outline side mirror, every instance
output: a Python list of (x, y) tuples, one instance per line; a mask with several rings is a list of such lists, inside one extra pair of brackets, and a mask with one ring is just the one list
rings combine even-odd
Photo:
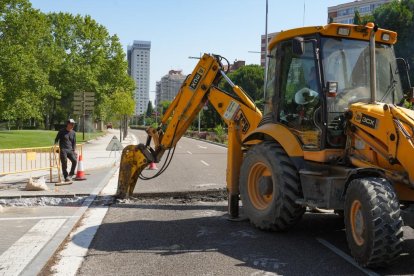
[(406, 93), (412, 88), (409, 76), (409, 69), (410, 71), (409, 64), (402, 58), (398, 58), (396, 59), (398, 71), (400, 78), (403, 91)]
[(294, 54), (300, 56), (304, 54), (304, 41), (303, 37), (294, 37), (292, 41), (292, 50)]

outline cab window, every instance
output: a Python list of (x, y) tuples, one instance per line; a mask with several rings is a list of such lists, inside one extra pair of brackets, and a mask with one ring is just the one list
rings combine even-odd
[(304, 41), (304, 52), (302, 56), (295, 55), (292, 51), (292, 41), (286, 41), (281, 44), (280, 53), (278, 57), (280, 64), (280, 72), (278, 80), (279, 100), (278, 117), (278, 121), (291, 129), (298, 137), (302, 143), (304, 148), (311, 149), (320, 149), (320, 143), (321, 131), (316, 122), (316, 120), (321, 104), (319, 83), (317, 79), (314, 44), (310, 41)]
[(276, 48), (272, 49), (268, 58), (268, 68), (267, 75), (266, 92), (266, 98), (264, 112), (265, 115), (268, 115), (274, 112), (274, 108), (273, 110), (274, 105), (273, 100), (274, 100), (276, 83), (276, 58), (277, 48), (275, 47)]

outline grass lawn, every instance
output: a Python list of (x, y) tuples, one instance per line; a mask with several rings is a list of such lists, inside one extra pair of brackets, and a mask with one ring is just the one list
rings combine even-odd
[[(33, 147), (42, 147), (51, 146), (54, 144), (54, 140), (57, 134), (57, 131), (35, 130), (14, 130), (10, 131), (0, 131), (0, 149), (26, 148)], [(94, 138), (103, 134), (103, 132), (96, 132), (94, 133), (85, 133), (85, 140), (90, 140)], [(81, 143), (85, 141), (82, 140), (82, 132), (77, 132), (76, 139), (77, 137), (77, 143)]]

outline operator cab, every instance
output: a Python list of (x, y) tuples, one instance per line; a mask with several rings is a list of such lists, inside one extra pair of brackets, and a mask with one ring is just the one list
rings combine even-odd
[[(303, 151), (319, 151), (325, 149), (340, 149), (345, 147), (346, 139), (345, 132), (345, 119), (344, 115), (350, 104), (358, 102), (370, 102), (370, 71), (369, 28), (362, 26), (337, 24), (333, 23), (323, 27), (311, 27), (296, 29), (279, 33), (271, 42), (269, 46), (269, 56), (268, 79), (266, 86), (266, 98), (265, 117), (271, 117), (274, 123), (279, 123), (285, 125), (295, 134), (302, 145)], [(404, 95), (392, 44), (396, 43), (396, 33), (379, 29), (376, 39), (377, 101), (397, 105), (403, 103)]]

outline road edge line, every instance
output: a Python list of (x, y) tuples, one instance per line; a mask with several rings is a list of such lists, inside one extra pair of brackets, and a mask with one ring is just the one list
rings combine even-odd
[(372, 270), (361, 267), (353, 258), (336, 247), (327, 241), (323, 239), (319, 238), (316, 238), (317, 241), (329, 249), (352, 265), (357, 268), (361, 271), (367, 275), (372, 276), (377, 276), (381, 275), (373, 271)]

